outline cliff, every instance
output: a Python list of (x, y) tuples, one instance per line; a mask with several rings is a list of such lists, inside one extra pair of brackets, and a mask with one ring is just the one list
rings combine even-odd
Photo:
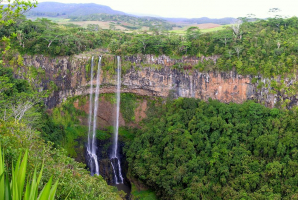
[[(286, 106), (291, 107), (297, 104), (296, 92), (288, 93), (276, 86), (274, 88), (271, 83), (273, 79), (265, 79), (260, 76), (254, 77), (247, 75), (241, 75), (234, 71), (224, 72), (220, 72), (214, 71), (204, 72), (194, 69), (197, 64), (209, 60), (215, 63), (220, 56), (196, 58), (198, 57), (185, 57), (181, 59), (172, 59), (166, 56), (161, 56), (157, 57), (149, 55), (135, 56), (125, 57), (122, 61), (122, 85), (121, 92), (134, 93), (140, 95), (166, 97), (169, 95), (176, 97), (192, 97), (207, 100), (211, 98), (227, 103), (231, 102), (240, 103), (250, 99), (255, 100), (269, 107), (273, 107), (286, 102)], [(19, 72), (19, 76), (28, 73), (28, 70), (31, 66), (44, 72), (38, 75), (39, 81), (35, 80), (34, 84), (41, 90), (52, 88), (54, 90), (52, 94), (46, 101), (46, 105), (51, 109), (68, 97), (79, 95), (86, 95), (90, 93), (90, 85), (96, 82), (90, 83), (90, 72), (87, 70), (90, 65), (90, 56), (61, 57), (51, 58), (43, 56), (24, 56), (24, 65)], [(116, 89), (115, 84), (116, 79), (113, 67), (117, 67), (113, 56), (107, 56), (107, 58), (103, 57), (101, 76), (101, 93), (114, 93)], [(294, 85), (293, 79), (284, 79), (278, 78), (273, 82), (278, 85), (282, 84), (289, 88)]]

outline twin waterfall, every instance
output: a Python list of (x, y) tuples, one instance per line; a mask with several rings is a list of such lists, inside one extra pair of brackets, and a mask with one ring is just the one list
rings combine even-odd
[[(92, 57), (91, 63), (90, 96), (89, 103), (88, 136), (87, 153), (88, 165), (90, 169), (91, 175), (95, 174), (99, 175), (99, 166), (97, 154), (96, 135), (97, 117), (98, 107), (99, 95), (100, 83), (101, 61), (101, 57), (99, 57), (97, 72), (96, 80), (96, 84), (95, 97), (93, 97), (93, 83), (94, 57)], [(114, 178), (115, 184), (123, 184), (123, 178), (121, 170), (121, 166), (119, 157), (118, 148), (118, 137), (119, 123), (120, 101), (121, 75), (121, 67), (120, 56), (117, 56), (117, 82), (116, 103), (117, 101), (116, 110), (116, 118), (114, 130), (113, 148), (110, 157), (111, 163), (113, 170), (114, 174)]]

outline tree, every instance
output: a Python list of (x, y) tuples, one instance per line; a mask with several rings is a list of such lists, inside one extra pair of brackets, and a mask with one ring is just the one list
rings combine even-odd
[[(13, 0), (15, 1), (7, 0), (0, 0), (0, 4), (3, 3), (8, 3), (5, 5), (0, 5), (0, 29), (4, 26), (8, 26), (16, 22), (16, 19), (21, 15), (28, 11), (34, 7), (36, 7), (37, 3), (36, 0)], [(5, 47), (4, 51), (0, 52), (1, 53), (6, 53), (10, 48), (10, 38), (3, 36), (0, 41), (3, 42)], [(13, 37), (18, 36), (16, 35), (18, 34), (14, 33), (12, 35)], [(0, 58), (0, 63), (4, 62)]]
[(48, 43), (47, 47), (50, 48), (51, 44), (55, 41), (58, 41), (61, 36), (62, 38), (63, 33), (59, 33), (59, 29), (54, 30), (56, 29), (52, 30), (48, 30), (44, 31), (44, 32), (41, 36), (40, 38), (46, 40)]
[(99, 32), (100, 28), (98, 24), (88, 24), (87, 27), (88, 30), (97, 32), (98, 30)]
[(146, 54), (146, 49), (150, 42), (151, 37), (149, 37), (151, 36), (147, 34), (143, 34), (139, 36), (138, 39), (138, 40), (141, 44), (142, 48), (141, 52), (144, 54)]
[(116, 53), (117, 50), (120, 49), (120, 44), (119, 40), (113, 39), (110, 43), (108, 47), (108, 48), (112, 53)]
[(242, 20), (238, 19), (239, 20), (235, 20), (237, 21), (233, 23), (231, 27), (233, 31), (236, 38), (237, 40), (237, 38), (241, 39), (242, 37), (241, 28)]
[(279, 27), (283, 20), (282, 21), (282, 16), (277, 14), (277, 13), (281, 12), (281, 9), (277, 8), (271, 8), (270, 10), (269, 8), (269, 13), (275, 14), (273, 18), (269, 18), (269, 21), (273, 23), (279, 28)]
[(186, 32), (186, 36), (187, 40), (191, 41), (199, 39), (199, 37), (201, 33), (199, 28), (194, 26), (190, 27), (189, 27)]
[(227, 43), (233, 38), (233, 32), (232, 34), (231, 30), (225, 30), (223, 31), (219, 31), (218, 33), (214, 34), (214, 38), (218, 40), (223, 43), (224, 43), (224, 44), (226, 48)]
[(15, 1), (7, 0), (0, 0), (0, 4), (4, 3), (8, 3), (4, 6), (5, 5), (0, 5), (0, 15), (1, 17), (0, 22), (0, 26), (7, 26), (13, 23), (15, 23), (15, 20), (21, 15), (33, 8), (37, 6), (37, 4), (36, 0), (13, 0)]
[(229, 49), (226, 51), (226, 53), (229, 58), (230, 60), (233, 54), (233, 50)]
[(234, 47), (235, 51), (237, 53), (238, 59), (239, 57), (240, 52), (243, 50), (243, 47), (238, 45), (239, 46), (236, 46)]

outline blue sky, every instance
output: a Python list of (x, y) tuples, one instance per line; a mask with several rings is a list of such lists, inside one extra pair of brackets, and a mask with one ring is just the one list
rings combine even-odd
[[(252, 13), (261, 18), (269, 17), (270, 15), (268, 12), (270, 8), (279, 8), (283, 11), (278, 14), (285, 16), (291, 16), (296, 15), (297, 17), (298, 0), (51, 0), (53, 1), (65, 3), (95, 3), (109, 6), (113, 9), (129, 13), (139, 13), (156, 15), (164, 17), (184, 17), (189, 18), (208, 17), (212, 18), (233, 17), (243, 17), (248, 14)], [(44, 2), (49, 0), (38, 0), (38, 2)]]

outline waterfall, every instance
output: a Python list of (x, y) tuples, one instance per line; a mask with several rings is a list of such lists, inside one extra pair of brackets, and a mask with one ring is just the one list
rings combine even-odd
[(88, 129), (88, 140), (87, 149), (88, 165), (90, 169), (92, 175), (96, 174), (99, 175), (99, 168), (98, 159), (96, 153), (96, 125), (97, 117), (96, 117), (98, 109), (98, 103), (99, 95), (100, 81), (101, 61), (101, 57), (99, 57), (97, 72), (96, 81), (96, 88), (94, 100), (94, 104), (93, 101), (93, 75), (94, 61), (94, 57), (92, 57), (91, 64), (90, 94), (89, 101), (89, 108)]
[(188, 95), (192, 98), (194, 98), (195, 97), (193, 85), (193, 75), (191, 75), (190, 78), (190, 95)]
[(116, 120), (114, 132), (114, 137), (112, 153), (111, 158), (111, 162), (114, 173), (114, 177), (116, 185), (117, 184), (122, 184), (123, 182), (123, 176), (122, 176), (120, 160), (118, 156), (118, 140), (119, 122), (120, 102), (120, 97), (121, 77), (121, 67), (120, 56), (117, 56), (117, 87), (116, 98), (117, 102), (116, 113)]

